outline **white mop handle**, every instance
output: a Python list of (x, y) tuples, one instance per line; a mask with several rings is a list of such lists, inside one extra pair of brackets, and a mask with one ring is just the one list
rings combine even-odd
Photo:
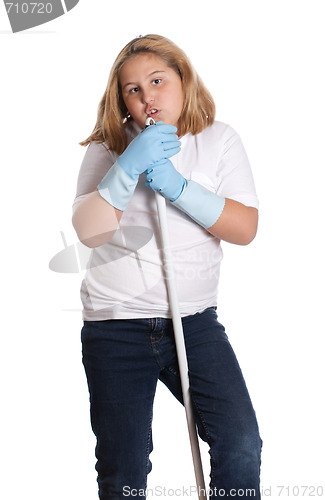
[(162, 240), (163, 253), (169, 300), (171, 311), (179, 367), (183, 398), (186, 415), (194, 467), (198, 496), (200, 500), (206, 499), (206, 492), (198, 439), (190, 394), (187, 358), (183, 330), (179, 308), (170, 246), (167, 220), (166, 205), (164, 197), (157, 192), (155, 192)]

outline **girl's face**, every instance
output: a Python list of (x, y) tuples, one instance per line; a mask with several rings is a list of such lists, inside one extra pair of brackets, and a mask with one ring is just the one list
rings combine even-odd
[(122, 66), (120, 73), (120, 85), (124, 102), (130, 114), (134, 120), (141, 128), (145, 127), (146, 120), (150, 115), (155, 121), (162, 120), (166, 124), (177, 126), (183, 107), (184, 97), (181, 79), (175, 70), (166, 65), (162, 58), (154, 54), (139, 54), (133, 57)]

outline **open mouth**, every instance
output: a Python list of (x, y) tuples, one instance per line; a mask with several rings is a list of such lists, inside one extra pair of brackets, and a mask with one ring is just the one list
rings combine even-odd
[(152, 108), (146, 112), (148, 116), (153, 116), (151, 117), (157, 116), (160, 112), (160, 110), (156, 108)]

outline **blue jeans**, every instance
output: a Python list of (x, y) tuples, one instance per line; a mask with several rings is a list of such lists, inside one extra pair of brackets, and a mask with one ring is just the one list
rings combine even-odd
[[(149, 456), (152, 449), (151, 427), (156, 386), (159, 378), (181, 403), (182, 397), (172, 325), (171, 319), (158, 318), (142, 319), (95, 321), (85, 321), (82, 332), (83, 361), (89, 386), (92, 428), (97, 439), (96, 449), (99, 495), (100, 500), (125, 500), (132, 489), (132, 498), (142, 499), (151, 467)], [(199, 435), (210, 447), (211, 474), (210, 491), (211, 498), (216, 498), (220, 489), (233, 498), (260, 498), (259, 486), (261, 442), (255, 414), (239, 365), (223, 327), (218, 321), (215, 308), (209, 308), (202, 312), (182, 319), (188, 360), (190, 387)]]

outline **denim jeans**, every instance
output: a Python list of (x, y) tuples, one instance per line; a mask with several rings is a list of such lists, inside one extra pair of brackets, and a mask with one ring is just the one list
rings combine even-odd
[[(132, 498), (142, 498), (147, 484), (147, 474), (151, 471), (150, 453), (152, 449), (151, 427), (156, 386), (159, 378), (181, 403), (182, 397), (172, 324), (171, 319), (157, 318), (146, 319), (85, 321), (82, 332), (83, 363), (85, 368), (90, 396), (91, 422), (93, 431), (97, 439), (96, 449), (99, 495), (100, 500), (125, 500), (132, 489)], [(223, 326), (218, 321), (215, 308), (209, 308), (202, 312), (182, 319), (188, 360), (190, 388), (199, 436), (209, 445), (211, 467), (210, 498), (216, 498), (220, 493), (233, 498), (260, 498), (259, 488), (261, 441), (255, 414), (240, 368)]]

